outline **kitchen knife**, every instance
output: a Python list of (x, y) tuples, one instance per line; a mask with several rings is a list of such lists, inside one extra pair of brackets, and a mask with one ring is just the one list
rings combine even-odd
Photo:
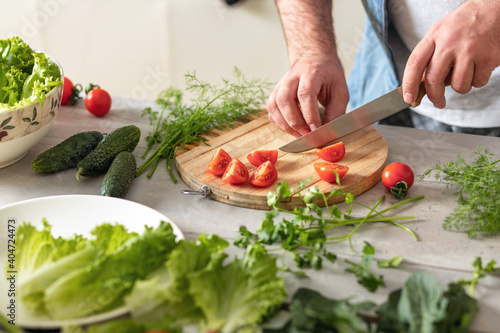
[(405, 102), (402, 95), (402, 88), (399, 87), (388, 93), (362, 106), (335, 119), (281, 147), (279, 149), (286, 152), (296, 153), (306, 151), (313, 148), (324, 146), (334, 141), (339, 138), (365, 127), (405, 109), (410, 106), (414, 107), (418, 106), (426, 93), (423, 80), (419, 87), (419, 91), (415, 102), (411, 104)]

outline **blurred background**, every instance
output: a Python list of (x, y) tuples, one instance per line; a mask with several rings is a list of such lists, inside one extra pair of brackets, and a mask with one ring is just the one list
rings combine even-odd
[[(0, 21), (0, 39), (18, 35), (34, 48), (46, 52), (60, 62), (67, 76), (75, 83), (97, 83), (113, 95), (154, 100), (160, 91), (170, 86), (184, 87), (184, 75), (189, 71), (196, 71), (200, 79), (215, 83), (220, 82), (221, 77), (231, 77), (234, 66), (239, 67), (247, 77), (277, 82), (288, 68), (286, 45), (279, 16), (273, 0), (241, 0), (229, 6), (230, 0), (24, 0), (20, 1), (0, 0), (3, 8)], [(348, 75), (362, 32), (365, 14), (360, 1), (346, 0), (334, 0), (334, 18), (340, 55)]]

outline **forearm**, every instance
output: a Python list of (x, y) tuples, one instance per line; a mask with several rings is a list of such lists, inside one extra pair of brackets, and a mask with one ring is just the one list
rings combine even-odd
[(287, 43), (290, 65), (294, 64), (303, 57), (318, 54), (325, 54), (331, 56), (336, 54), (336, 50), (334, 30), (332, 16), (332, 0), (276, 0), (277, 5), (281, 18), (284, 32)]

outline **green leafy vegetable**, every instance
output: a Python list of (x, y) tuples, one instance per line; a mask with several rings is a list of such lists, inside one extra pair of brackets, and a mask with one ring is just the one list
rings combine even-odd
[(160, 93), (156, 102), (161, 111), (154, 111), (150, 108), (143, 109), (143, 116), (148, 116), (153, 129), (147, 138), (148, 146), (141, 157), (146, 158), (150, 150), (155, 149), (139, 167), (136, 173), (137, 177), (151, 167), (148, 177), (152, 176), (160, 160), (166, 160), (166, 165), (172, 179), (176, 184), (176, 179), (172, 170), (175, 155), (178, 150), (189, 149), (187, 145), (204, 143), (207, 141), (199, 135), (207, 134), (214, 129), (223, 129), (234, 126), (236, 122), (243, 121), (259, 113), (259, 108), (265, 104), (270, 84), (265, 82), (253, 80), (247, 80), (239, 70), (235, 68), (235, 83), (222, 78), (222, 86), (213, 85), (198, 79), (195, 72), (185, 75), (187, 88), (186, 90), (194, 96), (189, 104), (185, 103), (181, 91), (176, 88), (170, 88)]
[(470, 155), (476, 158), (469, 164), (459, 152), (455, 162), (451, 161), (443, 165), (437, 163), (435, 167), (426, 171), (420, 178), (430, 175), (434, 170), (435, 177), (449, 186), (458, 187), (458, 207), (445, 219), (444, 228), (448, 230), (454, 229), (463, 231), (467, 233), (469, 237), (474, 238), (480, 233), (485, 236), (491, 236), (500, 233), (500, 182), (500, 160), (494, 160), (493, 155), (480, 147)]
[(358, 283), (370, 291), (374, 292), (380, 287), (386, 286), (382, 275), (376, 276), (371, 270), (371, 264), (375, 253), (375, 249), (366, 241), (363, 250), (363, 256), (361, 262), (357, 264), (345, 258), (345, 262), (351, 266), (345, 270), (354, 274), (358, 277)]
[(476, 257), (472, 264), (475, 269), (473, 276), (471, 280), (460, 280), (458, 283), (462, 285), (465, 285), (469, 287), (469, 296), (473, 297), (475, 287), (478, 281), (489, 273), (493, 273), (497, 271), (500, 271), (500, 267), (494, 267), (498, 263), (494, 260), (492, 260), (483, 268), (481, 257)]
[(39, 101), (42, 106), (45, 99), (45, 95), (55, 87), (62, 84), (60, 68), (42, 53), (37, 53), (19, 37), (15, 36), (7, 39), (0, 40), (0, 111), (5, 110), (10, 110)]
[[(382, 210), (377, 210), (378, 205), (382, 202), (383, 198), (378, 201), (373, 207), (367, 207), (356, 202), (353, 195), (340, 189), (334, 189), (328, 194), (322, 193), (318, 187), (310, 187), (305, 194), (301, 194), (300, 190), (304, 190), (309, 179), (299, 183), (298, 191), (291, 189), (288, 183), (277, 183), (275, 192), (268, 192), (267, 199), (271, 210), (265, 213), (260, 227), (253, 233), (243, 226), (239, 228), (241, 237), (235, 241), (235, 246), (246, 247), (254, 243), (267, 245), (280, 244), (282, 248), (292, 254), (299, 268), (307, 268), (322, 269), (323, 258), (333, 263), (336, 259), (336, 255), (325, 248), (325, 243), (336, 243), (348, 240), (365, 224), (381, 222), (395, 225), (409, 232), (416, 241), (416, 235), (408, 228), (396, 221), (399, 220), (413, 219), (415, 216), (385, 216), (384, 214), (397, 207), (425, 197), (419, 196), (401, 201), (394, 205)], [(304, 203), (305, 207), (297, 207), (292, 210), (281, 208), (280, 201), (294, 195), (298, 195)], [(343, 212), (338, 205), (328, 205), (328, 199), (333, 196), (345, 196), (345, 202), (348, 206), (347, 211)], [(351, 215), (353, 205), (360, 205), (370, 210), (365, 217), (356, 217)], [(331, 235), (343, 226), (351, 226), (350, 231), (344, 234)], [(288, 213), (293, 219), (289, 219), (284, 216), (281, 221), (275, 222), (280, 213)], [(325, 203), (325, 208), (320, 208), (317, 202)], [(303, 271), (293, 273), (303, 276)], [(283, 269), (293, 271), (288, 267), (284, 266)]]
[(443, 291), (437, 279), (431, 275), (423, 272), (415, 272), (408, 279), (402, 289), (395, 290), (389, 296), (387, 301), (376, 309), (379, 317), (377, 332), (396, 333), (400, 332), (417, 333), (451, 332), (458, 333), (466, 333), (478, 309), (476, 300), (466, 295), (464, 290), (459, 284), (450, 284), (447, 291)]

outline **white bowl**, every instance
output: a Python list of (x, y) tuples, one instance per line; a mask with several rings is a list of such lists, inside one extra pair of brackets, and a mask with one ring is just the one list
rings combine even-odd
[[(63, 85), (56, 87), (49, 92), (46, 97), (42, 107), (39, 102), (24, 106), (16, 110), (4, 111), (0, 111), (0, 169), (15, 163), (23, 158), (29, 151), (33, 147), (47, 134), (53, 123), (58, 113), (61, 102)], [(55, 61), (51, 59), (59, 67), (61, 74), (61, 80), (63, 80), (63, 71), (61, 66)]]

